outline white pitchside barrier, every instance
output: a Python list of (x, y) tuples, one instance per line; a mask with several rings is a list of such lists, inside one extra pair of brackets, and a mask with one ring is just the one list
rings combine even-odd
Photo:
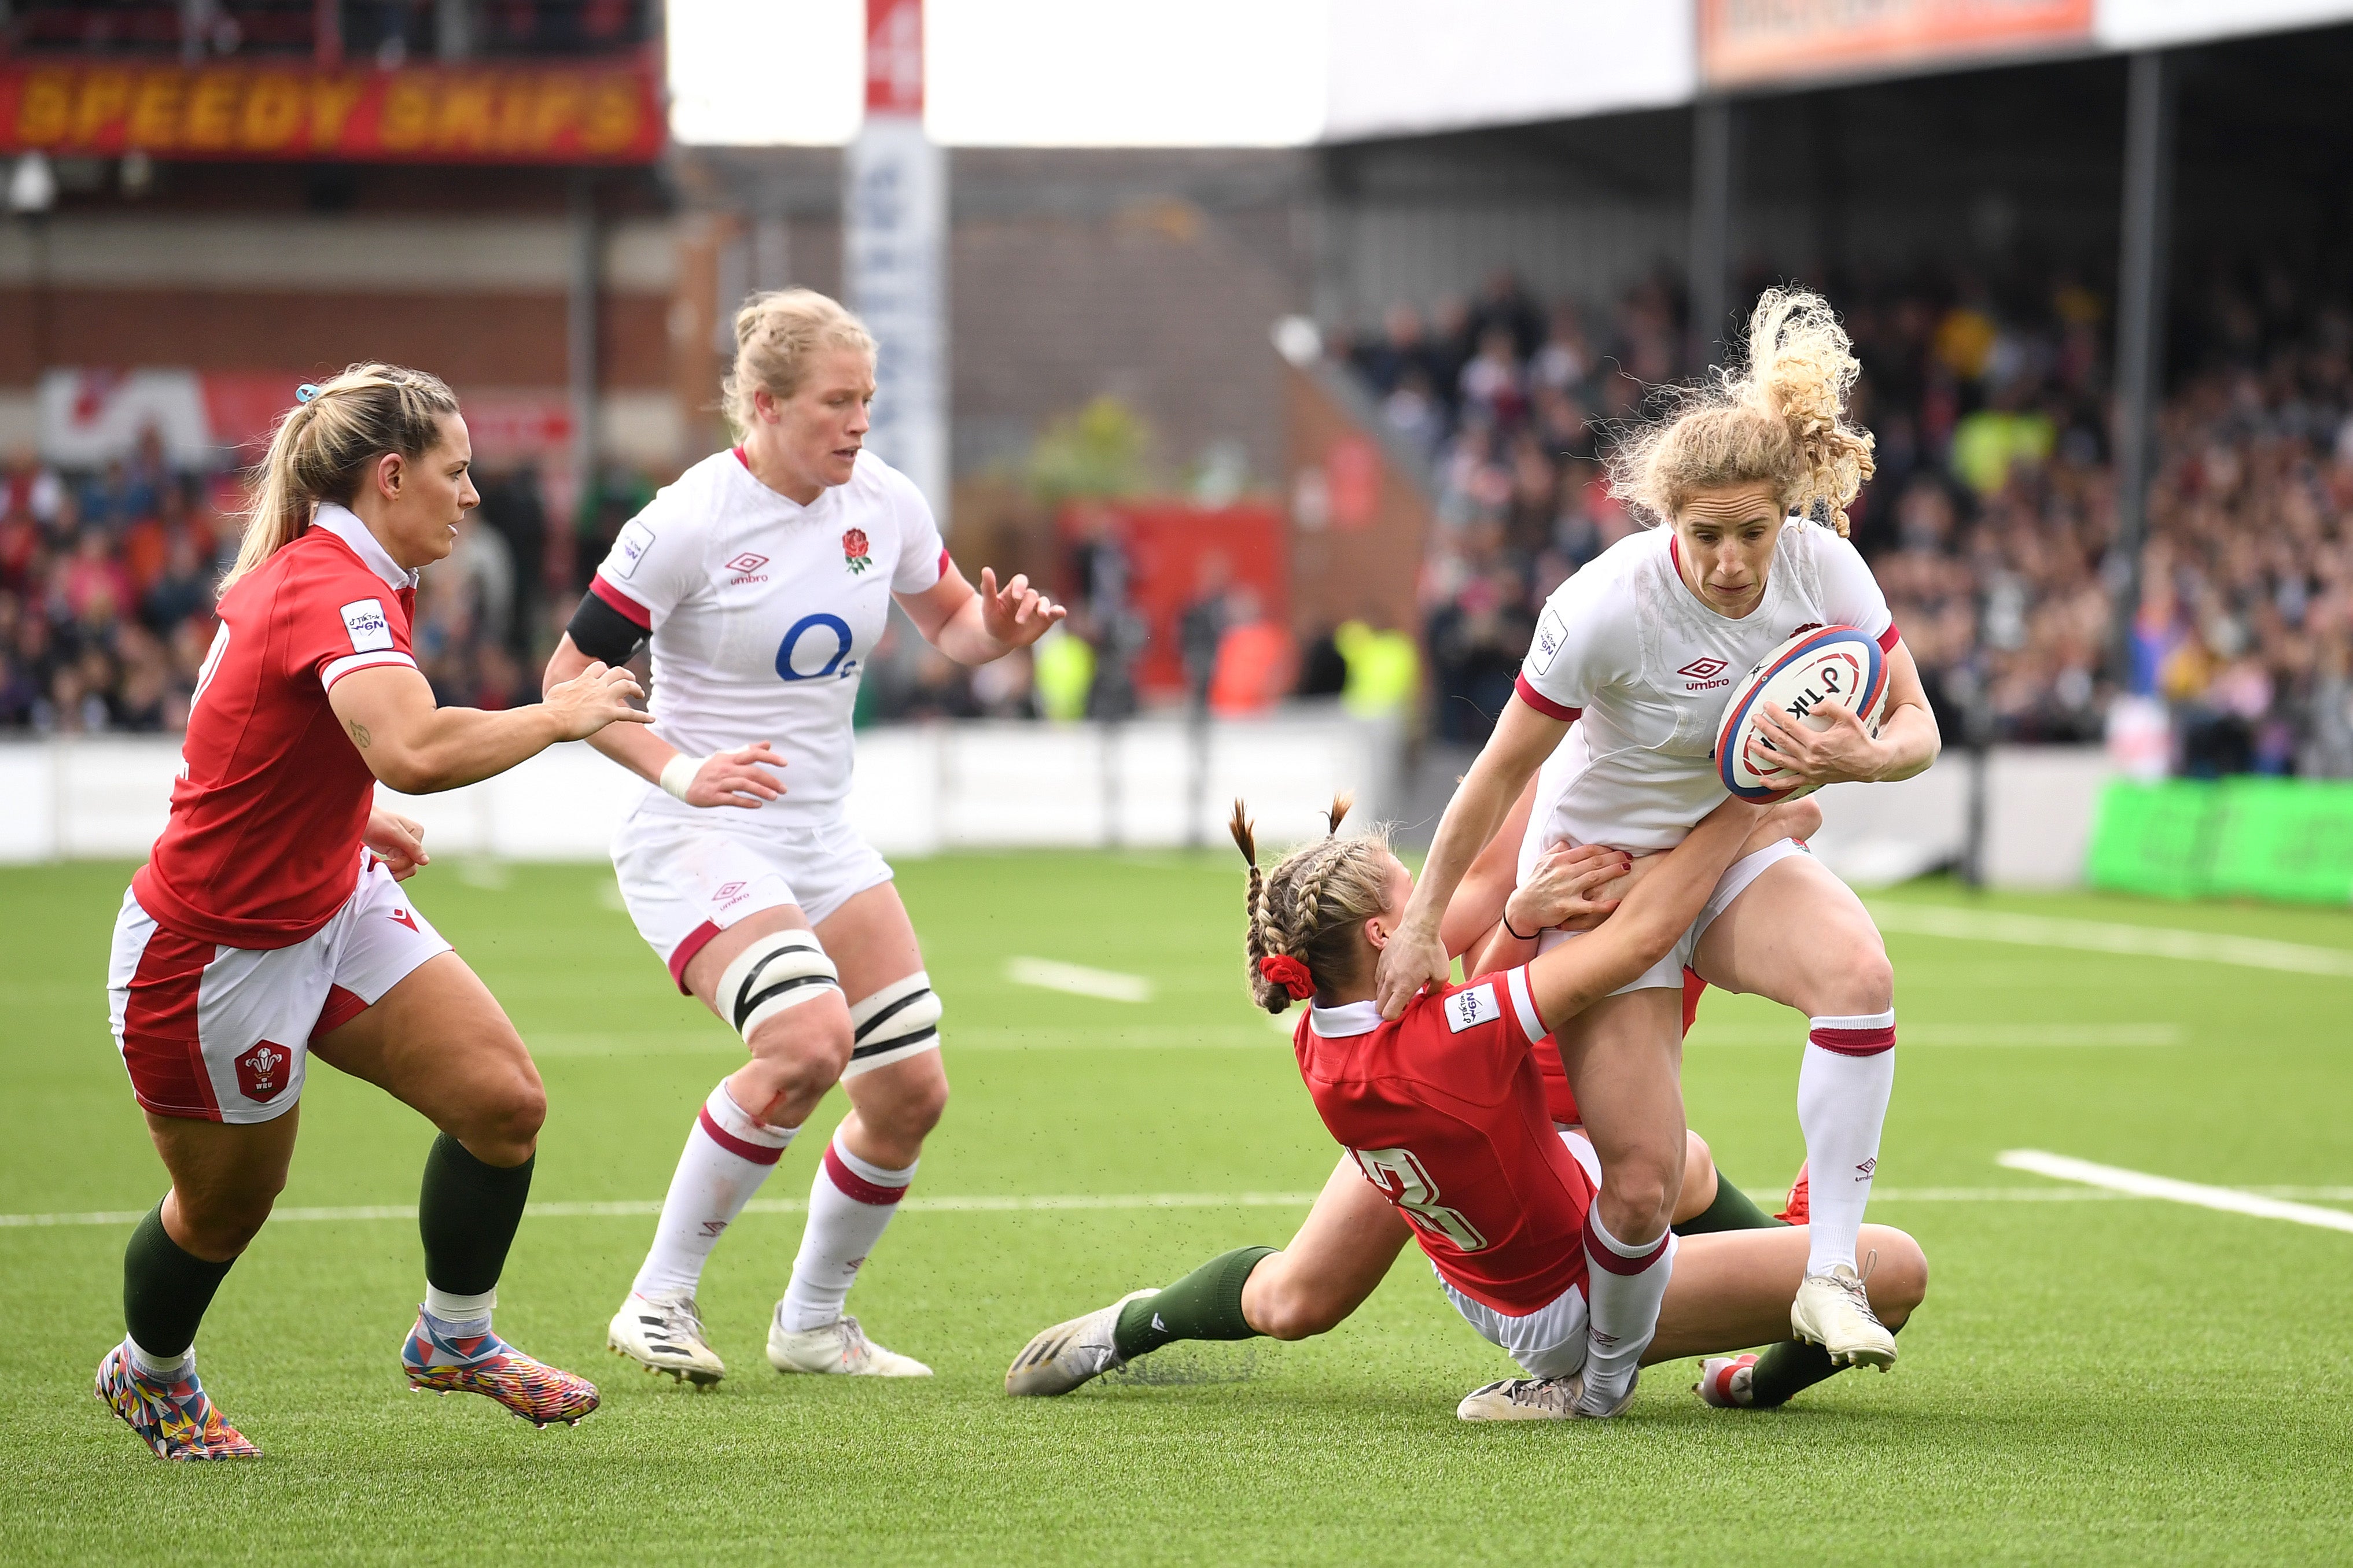
[[(1178, 847), (1193, 841), (1220, 845), (1233, 798), (1245, 797), (1271, 843), (1311, 835), (1336, 790), (1354, 789), (1371, 821), (1396, 803), (1399, 745), (1392, 727), (1315, 714), (1210, 725), (1205, 760), (1181, 719), (1103, 726), (983, 721), (886, 728), (860, 735), (849, 819), (884, 854), (909, 857), (965, 848)], [(175, 738), (109, 736), (0, 745), (0, 863), (144, 856), (164, 823), (179, 753)], [(437, 853), (522, 860), (604, 860), (613, 829), (643, 787), (632, 776), (580, 743), (556, 747), (506, 774), (440, 795), (384, 797), (427, 826), (427, 847)]]

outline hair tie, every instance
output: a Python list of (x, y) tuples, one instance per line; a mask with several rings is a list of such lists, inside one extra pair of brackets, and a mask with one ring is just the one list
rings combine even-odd
[(1309, 971), (1301, 960), (1287, 954), (1269, 954), (1259, 961), (1260, 973), (1270, 982), (1281, 985), (1293, 1000), (1305, 1000), (1314, 994), (1314, 984)]
[(298, 386), (295, 395), (298, 405), (308, 405), (320, 395), (321, 387), (314, 384), (303, 384)]

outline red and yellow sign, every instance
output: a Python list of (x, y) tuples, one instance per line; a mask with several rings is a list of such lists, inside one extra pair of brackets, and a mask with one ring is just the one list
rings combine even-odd
[(1699, 0), (1699, 40), (1703, 79), (1715, 86), (1870, 74), (1957, 59), (1990, 58), (2090, 43), (2095, 0)]
[(136, 151), (174, 159), (234, 161), (332, 159), (356, 162), (642, 163), (659, 157), (666, 132), (661, 95), (649, 66), (494, 68), (438, 68), (336, 70), (265, 67), (142, 67), (77, 63), (0, 68), (0, 152), (39, 150), (57, 154), (117, 154)]

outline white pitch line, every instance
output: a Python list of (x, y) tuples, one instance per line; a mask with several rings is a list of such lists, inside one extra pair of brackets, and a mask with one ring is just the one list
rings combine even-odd
[(2226, 1212), (2280, 1220), (2353, 1233), (2353, 1214), (2119, 1168), (2037, 1150), (2014, 1150), (1999, 1154), (1996, 1162), (2002, 1166), (2142, 1197), (2160, 1199)]
[(1145, 977), (1035, 957), (1017, 956), (1008, 960), (1005, 977), (1016, 984), (1080, 995), (1134, 1004), (1148, 1003), (1153, 994), (1153, 984)]
[[(911, 1195), (902, 1206), (913, 1212), (1004, 1213), (1310, 1206), (1317, 1194), (1307, 1193), (1247, 1192), (1221, 1194), (1184, 1194), (936, 1196)], [(2171, 1195), (2098, 1186), (2042, 1187), (1928, 1187), (1876, 1189), (1871, 1196), (1875, 1203), (2025, 1203), (2118, 1201)], [(554, 1201), (529, 1205), (529, 1218), (649, 1217), (660, 1213), (659, 1200)], [(130, 1226), (143, 1218), (149, 1210), (0, 1214), (0, 1228)], [(411, 1205), (357, 1205), (340, 1207), (292, 1207), (273, 1212), (273, 1222), (414, 1221), (417, 1210)], [(2206, 1189), (2236, 1199), (2262, 1200), (2263, 1195), (2353, 1202), (2353, 1186), (2280, 1186), (2248, 1190)], [(805, 1213), (806, 1199), (765, 1199), (748, 1203), (745, 1213), (786, 1215)]]
[[(2031, 1023), (2010, 1025), (1908, 1025), (1899, 1028), (1899, 1047), (2019, 1048), (2078, 1047), (2168, 1047), (2187, 1044), (2187, 1030), (2176, 1024), (2065, 1025)], [(1700, 1047), (1803, 1046), (1804, 1031), (1711, 1026), (1704, 1023), (1696, 1026), (1685, 1043)]]
[(2153, 927), (1896, 902), (1876, 902), (1867, 907), (1881, 931), (1957, 939), (2065, 948), (2126, 955), (2199, 961), (2341, 978), (2353, 978), (2353, 951), (2178, 928)]

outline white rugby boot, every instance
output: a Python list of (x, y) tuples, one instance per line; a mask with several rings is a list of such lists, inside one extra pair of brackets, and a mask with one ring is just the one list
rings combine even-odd
[(1834, 1365), (1873, 1365), (1883, 1372), (1893, 1366), (1898, 1354), (1894, 1337), (1877, 1319), (1869, 1302), (1862, 1274), (1841, 1263), (1826, 1274), (1808, 1274), (1803, 1279), (1793, 1302), (1790, 1320), (1794, 1337), (1823, 1346)]
[(686, 1291), (664, 1291), (649, 1296), (632, 1292), (608, 1325), (608, 1350), (642, 1364), (649, 1373), (666, 1373), (681, 1383), (691, 1383), (699, 1390), (716, 1384), (725, 1374), (724, 1363), (706, 1342), (694, 1295)]
[(771, 1322), (766, 1349), (767, 1360), (779, 1373), (898, 1377), (932, 1377), (933, 1369), (919, 1362), (871, 1342), (856, 1318), (847, 1316), (808, 1331), (786, 1331), (783, 1326), (783, 1303), (781, 1300)]
[(1018, 1396), (1059, 1396), (1126, 1363), (1115, 1349), (1114, 1330), (1123, 1308), (1129, 1302), (1158, 1294), (1156, 1288), (1133, 1291), (1107, 1306), (1042, 1331), (1032, 1338), (1009, 1367), (1006, 1379), (1006, 1393)]
[(1705, 1405), (1719, 1408), (1753, 1408), (1753, 1370), (1759, 1357), (1753, 1352), (1734, 1356), (1710, 1357), (1702, 1360), (1699, 1379), (1693, 1389)]
[(1473, 1390), (1458, 1404), (1458, 1418), (1466, 1421), (1496, 1421), (1575, 1419), (1581, 1415), (1577, 1407), (1582, 1394), (1582, 1373), (1546, 1379), (1513, 1379), (1493, 1382)]

